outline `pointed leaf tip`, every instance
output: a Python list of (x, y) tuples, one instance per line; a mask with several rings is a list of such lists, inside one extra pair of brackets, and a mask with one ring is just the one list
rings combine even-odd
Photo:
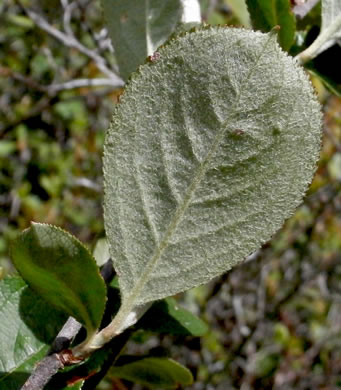
[(26, 282), (47, 301), (75, 318), (87, 328), (88, 335), (93, 333), (99, 326), (104, 310), (106, 298), (106, 286), (100, 275), (94, 259), (84, 245), (73, 236), (60, 228), (50, 225), (32, 222), (30, 228), (26, 229), (12, 245), (12, 261)]

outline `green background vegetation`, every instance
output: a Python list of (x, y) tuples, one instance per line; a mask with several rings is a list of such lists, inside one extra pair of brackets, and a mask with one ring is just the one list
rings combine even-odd
[[(210, 331), (203, 338), (165, 336), (139, 331), (127, 347), (129, 353), (140, 355), (150, 351), (155, 355), (169, 356), (190, 368), (197, 381), (191, 389), (319, 389), (323, 390), (341, 388), (341, 196), (341, 100), (328, 92), (315, 78), (314, 83), (325, 113), (323, 148), (316, 176), (303, 204), (275, 237), (249, 260), (215, 281), (177, 297), (183, 304), (210, 324)], [(10, 263), (9, 244), (31, 220), (58, 225), (73, 233), (91, 249), (104, 234), (102, 212), (102, 178), (101, 163), (104, 135), (111, 117), (112, 108), (122, 90), (110, 88), (83, 88), (53, 93), (43, 86), (76, 78), (101, 76), (94, 63), (74, 49), (67, 48), (34, 25), (14, 0), (0, 0), (0, 274), (0, 278), (15, 271)], [(71, 23), (74, 33), (83, 44), (91, 48), (97, 47), (110, 64), (114, 64), (113, 56), (100, 38), (103, 22), (99, 1), (78, 0)], [(248, 23), (242, 10), (233, 8), (237, 2), (205, 0), (202, 5), (205, 20), (213, 24), (224, 23), (233, 24)], [(59, 1), (41, 1), (25, 0), (26, 5), (44, 7), (49, 21), (57, 28), (62, 28), (62, 11)], [(141, 389), (138, 385), (109, 378), (101, 385), (103, 389)], [(309, 32), (318, 26), (319, 21), (313, 14), (303, 27)]]

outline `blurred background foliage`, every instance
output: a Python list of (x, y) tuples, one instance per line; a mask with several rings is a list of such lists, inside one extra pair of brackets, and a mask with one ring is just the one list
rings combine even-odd
[[(329, 390), (341, 388), (341, 118), (341, 100), (329, 92), (316, 77), (313, 82), (324, 109), (324, 138), (318, 170), (304, 203), (273, 239), (241, 265), (208, 285), (194, 289), (178, 297), (182, 304), (210, 323), (210, 332), (203, 338), (188, 338), (137, 332), (127, 348), (129, 353), (140, 354), (168, 355), (189, 367), (193, 372), (196, 383), (191, 388), (196, 390), (263, 389), (314, 389)], [(104, 234), (102, 212), (102, 182), (101, 161), (104, 136), (113, 108), (122, 90), (111, 86), (70, 88), (62, 88), (68, 81), (81, 78), (91, 79), (102, 76), (95, 61), (76, 48), (67, 46), (44, 31), (23, 11), (22, 4), (38, 10), (54, 28), (63, 31), (68, 27), (81, 44), (102, 56), (107, 66), (115, 70), (113, 51), (104, 26), (99, 0), (76, 0), (72, 2), (55, 0), (33, 1), (0, 0), (0, 277), (13, 272), (9, 252), (10, 242), (33, 220), (59, 225), (73, 233), (91, 248)], [(203, 20), (212, 24), (251, 25), (244, 3), (238, 0), (202, 0)], [(320, 25), (318, 6), (309, 15), (298, 23), (297, 42), (304, 42)], [(98, 388), (104, 389), (142, 389), (138, 386), (109, 376)], [(70, 3), (71, 9), (68, 20), (65, 15)]]

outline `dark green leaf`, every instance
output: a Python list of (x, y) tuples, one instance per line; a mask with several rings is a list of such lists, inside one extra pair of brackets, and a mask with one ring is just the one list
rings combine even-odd
[(278, 37), (279, 42), (283, 49), (288, 51), (293, 43), (294, 39), (296, 24), (295, 17), (291, 10), (291, 4), (290, 0), (246, 0), (252, 23), (254, 29), (258, 29), (264, 32), (269, 32), (276, 26), (280, 26)]
[(152, 306), (136, 325), (137, 328), (160, 333), (168, 333), (178, 335), (203, 336), (208, 330), (207, 325), (200, 319), (188, 311), (178, 306), (176, 300), (172, 298), (167, 298), (163, 300), (155, 303)]
[(192, 384), (193, 380), (192, 374), (188, 369), (171, 359), (167, 358), (162, 358), (148, 357), (142, 358), (126, 357), (122, 357), (110, 371), (110, 375), (123, 379), (138, 383), (151, 388), (175, 389), (181, 386), (188, 386)]
[(65, 316), (50, 306), (28, 287), (22, 279), (18, 277), (14, 277), (0, 281), (0, 390), (19, 390), (32, 371), (35, 365), (47, 352), (51, 343), (66, 320)]
[(14, 264), (26, 282), (46, 300), (76, 319), (86, 327), (89, 336), (98, 328), (104, 311), (106, 296), (106, 287), (93, 258), (87, 249), (73, 236), (59, 228), (43, 224), (32, 223), (31, 227), (21, 234), (12, 247), (12, 256)]
[(180, 0), (102, 0), (105, 17), (109, 28), (110, 36), (114, 46), (116, 58), (119, 66), (121, 76), (126, 80), (146, 59), (150, 55), (163, 43), (175, 29), (181, 18), (182, 8)]

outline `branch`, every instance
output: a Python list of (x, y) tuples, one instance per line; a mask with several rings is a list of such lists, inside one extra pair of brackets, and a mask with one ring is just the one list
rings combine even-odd
[(33, 89), (38, 90), (42, 92), (46, 92), (46, 87), (40, 84), (36, 81), (30, 77), (23, 75), (20, 73), (13, 71), (11, 68), (0, 66), (0, 77), (10, 77), (14, 79), (15, 80), (19, 81), (24, 84)]
[(43, 359), (36, 367), (32, 374), (22, 387), (21, 390), (39, 390), (43, 389), (52, 376), (56, 374), (58, 370), (64, 367), (62, 361), (58, 358), (58, 354), (54, 353), (54, 354), (48, 356)]
[(72, 13), (76, 8), (78, 3), (74, 2), (69, 3), (68, 0), (61, 0), (62, 5), (64, 9), (63, 21), (64, 29), (68, 35), (74, 37), (75, 39), (71, 26)]
[[(57, 29), (53, 26), (39, 14), (25, 7), (22, 8), (26, 13), (36, 24), (39, 27), (53, 37), (61, 42), (67, 47), (71, 48), (76, 49), (80, 52), (94, 61), (100, 71), (104, 74), (109, 77), (109, 78), (115, 86), (119, 87), (125, 85), (122, 79), (106, 65), (104, 58), (97, 54), (96, 51), (89, 49), (76, 39), (70, 30), (69, 33), (65, 33)], [(67, 19), (66, 22), (67, 25)]]
[(51, 96), (55, 95), (59, 92), (65, 90), (69, 90), (78, 88), (89, 87), (104, 87), (117, 88), (121, 86), (121, 82), (119, 85), (115, 80), (108, 78), (96, 78), (92, 79), (86, 78), (81, 78), (59, 83), (54, 83), (47, 85), (43, 85), (38, 82), (30, 77), (24, 75), (14, 71), (9, 68), (0, 66), (0, 77), (3, 76), (10, 77), (26, 85), (30, 88), (43, 92), (47, 93)]
[[(31, 375), (22, 387), (21, 390), (42, 390), (44, 387), (56, 373), (67, 365), (71, 365), (79, 363), (81, 360), (76, 358), (72, 355), (71, 351), (67, 349), (71, 344), (74, 338), (78, 333), (82, 326), (78, 321), (71, 317), (70, 317), (61, 329), (52, 345), (50, 353), (38, 363)], [(110, 283), (115, 274), (111, 258), (103, 266), (101, 269), (101, 274), (106, 283)]]
[(59, 92), (63, 90), (68, 90), (77, 88), (88, 87), (104, 87), (102, 86), (117, 88), (123, 86), (123, 82), (118, 84), (115, 80), (108, 78), (96, 78), (92, 79), (84, 78), (80, 78), (60, 83), (51, 84), (45, 87), (49, 93), (53, 94)]

